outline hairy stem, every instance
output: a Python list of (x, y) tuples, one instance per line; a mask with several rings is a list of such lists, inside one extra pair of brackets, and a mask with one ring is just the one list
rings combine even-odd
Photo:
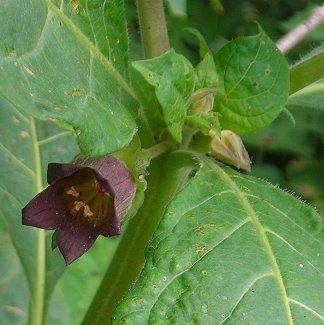
[(277, 46), (281, 52), (286, 53), (290, 50), (297, 44), (301, 41), (308, 35), (317, 27), (324, 22), (324, 4), (323, 6), (319, 6), (315, 8), (310, 16), (304, 21), (286, 35), (281, 38), (277, 43)]
[(145, 55), (146, 58), (152, 58), (160, 55), (167, 51), (170, 47), (169, 42), (165, 17), (164, 13), (163, 2), (162, 0), (137, 0), (138, 14), (141, 32)]

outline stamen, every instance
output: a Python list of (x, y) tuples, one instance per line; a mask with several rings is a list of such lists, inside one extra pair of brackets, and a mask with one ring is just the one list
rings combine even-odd
[(87, 205), (85, 205), (84, 208), (84, 217), (92, 217), (94, 214), (91, 210), (89, 206)]
[[(75, 184), (65, 189), (65, 193), (70, 197), (67, 197), (67, 202), (72, 209), (70, 211), (71, 214), (75, 216), (87, 219), (90, 222), (94, 222), (94, 227), (101, 224), (109, 214), (110, 196), (95, 178), (94, 178), (81, 184)], [(73, 198), (71, 197), (78, 198), (78, 200), (71, 199)]]
[(107, 215), (108, 211), (107, 211), (110, 204), (109, 205), (110, 201), (110, 197), (106, 195), (104, 200), (104, 204), (103, 217), (105, 217)]
[(102, 216), (102, 203), (103, 199), (102, 195), (99, 195), (99, 199), (98, 200), (99, 202), (97, 215), (97, 219), (100, 219)]
[[(91, 190), (93, 191), (89, 191), (86, 193), (84, 195), (83, 202), (84, 200), (85, 204), (88, 204), (92, 202), (93, 200), (98, 194), (95, 190)], [(89, 196), (86, 196), (87, 195)]]
[(85, 205), (83, 201), (74, 201), (74, 206), (70, 211), (70, 212), (72, 215), (76, 215)]
[(65, 194), (71, 195), (75, 197), (78, 197), (80, 193), (73, 187), (75, 186), (72, 186), (65, 191), (67, 193)]
[(75, 206), (74, 208), (77, 212), (78, 211), (85, 206), (85, 203), (82, 201), (76, 201), (74, 202)]

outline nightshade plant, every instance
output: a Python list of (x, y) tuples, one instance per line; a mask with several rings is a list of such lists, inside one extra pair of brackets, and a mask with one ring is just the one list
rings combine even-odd
[[(1, 213), (27, 279), (29, 295), (28, 324), (33, 325), (62, 323), (63, 316), (50, 299), (56, 284), (63, 272), (70, 272), (58, 250), (51, 251), (57, 244), (67, 264), (81, 262), (91, 251), (82, 256), (100, 235), (108, 237), (107, 243), (115, 248), (102, 281), (81, 324), (322, 324), (324, 320), (323, 243), (322, 219), (314, 209), (297, 198), (263, 180), (250, 176), (251, 160), (240, 137), (267, 127), (293, 103), (300, 102), (312, 104), (323, 92), (324, 63), (323, 46), (292, 67), (259, 25), (256, 35), (240, 37), (228, 42), (214, 54), (198, 31), (192, 31), (199, 43), (200, 62), (196, 64), (170, 47), (161, 0), (138, 0), (137, 7), (145, 58), (129, 62), (127, 31), (123, 0), (87, 1), (27, 0), (23, 2), (5, 0), (0, 3), (1, 31), (0, 35), (1, 153)], [(1, 315), (4, 323), (27, 322), (26, 315), (4, 301), (0, 303), (13, 313)], [(48, 187), (45, 186), (44, 175), (48, 163)], [(24, 224), (39, 228), (21, 226), (21, 209)]]

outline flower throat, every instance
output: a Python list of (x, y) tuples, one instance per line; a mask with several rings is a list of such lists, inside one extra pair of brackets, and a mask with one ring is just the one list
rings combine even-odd
[(81, 184), (74, 185), (64, 188), (64, 196), (66, 199), (71, 215), (85, 220), (92, 223), (94, 227), (103, 223), (109, 216), (111, 208), (112, 199), (110, 195), (101, 187), (97, 180), (93, 176), (93, 178)]

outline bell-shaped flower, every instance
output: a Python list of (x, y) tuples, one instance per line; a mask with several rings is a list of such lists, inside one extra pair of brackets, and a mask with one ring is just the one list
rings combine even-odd
[(44, 229), (56, 230), (56, 236), (57, 244), (68, 265), (86, 252), (93, 244), (99, 235), (107, 237), (120, 234), (121, 220), (130, 206), (135, 194), (135, 185), (131, 174), (125, 165), (112, 155), (101, 158), (79, 157), (74, 163), (66, 164), (52, 163), (48, 164), (47, 180), (50, 185), (30, 201), (22, 211), (23, 224)]

